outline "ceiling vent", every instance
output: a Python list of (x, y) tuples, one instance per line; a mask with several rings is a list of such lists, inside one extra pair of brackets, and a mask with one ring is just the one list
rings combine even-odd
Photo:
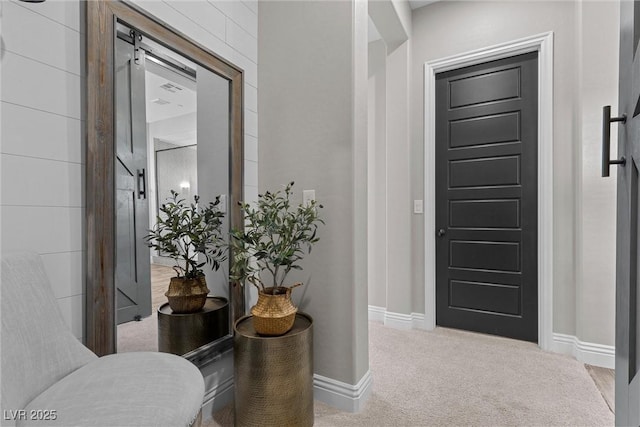
[(168, 91), (172, 93), (175, 93), (183, 90), (182, 88), (169, 82), (168, 82), (164, 84), (159, 87), (161, 88)]
[(153, 103), (159, 105), (163, 105), (170, 104), (170, 102), (161, 98), (157, 98), (152, 100), (151, 99), (151, 103)]

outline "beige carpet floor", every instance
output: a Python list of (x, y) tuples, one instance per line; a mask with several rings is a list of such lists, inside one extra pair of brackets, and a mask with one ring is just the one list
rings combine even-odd
[[(369, 334), (370, 350), (370, 367), (373, 377), (373, 392), (362, 412), (357, 414), (341, 412), (319, 402), (315, 401), (315, 426), (599, 426), (614, 425), (614, 417), (583, 364), (570, 357), (541, 351), (535, 344), (497, 337), (441, 328), (431, 331), (399, 331), (371, 321)], [(204, 423), (205, 427), (233, 425), (233, 406), (229, 405), (216, 413), (213, 420)]]
[(152, 301), (151, 316), (145, 318), (140, 321), (131, 321), (117, 326), (117, 352), (146, 351), (158, 351), (157, 334), (157, 311), (160, 306), (168, 301), (164, 294), (167, 290), (171, 277), (175, 276), (174, 270), (169, 267), (157, 264), (151, 264), (151, 293)]
[(117, 326), (117, 353), (140, 351), (158, 351), (157, 311), (157, 308), (152, 311), (152, 315), (141, 320), (128, 322)]

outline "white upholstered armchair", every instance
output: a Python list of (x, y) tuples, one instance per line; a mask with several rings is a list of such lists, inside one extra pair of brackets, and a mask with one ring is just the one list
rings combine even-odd
[(3, 256), (0, 287), (1, 350), (1, 425), (70, 426), (187, 426), (199, 424), (204, 391), (204, 382), (200, 371), (188, 361), (170, 354), (145, 352), (116, 354), (99, 358), (80, 343), (65, 324), (38, 254), (15, 254)]

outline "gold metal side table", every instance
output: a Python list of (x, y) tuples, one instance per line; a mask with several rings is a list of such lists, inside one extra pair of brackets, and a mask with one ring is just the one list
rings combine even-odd
[(276, 337), (267, 337), (258, 335), (253, 327), (251, 315), (241, 318), (234, 324), (234, 368), (235, 426), (312, 426), (314, 421), (313, 396), (313, 349), (312, 318), (306, 314), (298, 312), (292, 329), (284, 335)]
[(229, 333), (229, 305), (226, 298), (218, 297), (208, 297), (205, 306), (201, 310), (195, 313), (181, 314), (173, 313), (167, 302), (158, 308), (158, 347), (160, 352), (164, 352), (182, 355), (224, 336)]

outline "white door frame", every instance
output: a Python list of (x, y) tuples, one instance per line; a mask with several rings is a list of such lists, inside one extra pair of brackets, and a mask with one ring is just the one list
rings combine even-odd
[(424, 144), (425, 161), (425, 185), (424, 200), (428, 207), (425, 211), (425, 318), (424, 325), (426, 329), (434, 329), (436, 325), (436, 313), (435, 188), (435, 78), (437, 73), (535, 51), (538, 52), (538, 241), (538, 344), (542, 349), (551, 350), (553, 341), (553, 150), (553, 31), (441, 59), (426, 62), (424, 66), (425, 110)]

